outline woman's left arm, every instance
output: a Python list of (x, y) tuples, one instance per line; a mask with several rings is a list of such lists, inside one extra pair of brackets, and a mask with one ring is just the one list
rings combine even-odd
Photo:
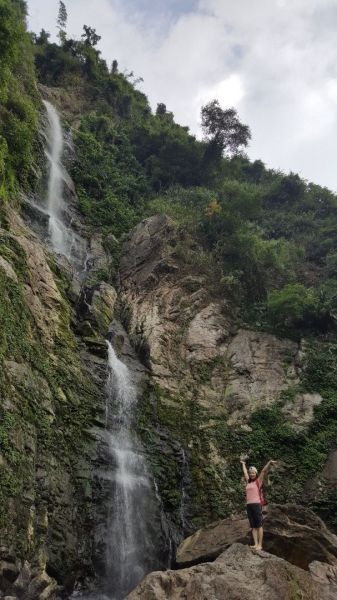
[(277, 461), (273, 460), (269, 460), (268, 462), (263, 468), (260, 473), (258, 477), (259, 482), (262, 484), (263, 482), (264, 477), (267, 472), (272, 464), (276, 464)]

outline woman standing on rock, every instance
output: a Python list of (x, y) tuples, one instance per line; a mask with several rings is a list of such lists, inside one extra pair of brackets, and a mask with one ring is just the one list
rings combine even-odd
[(247, 514), (251, 529), (254, 541), (253, 549), (262, 550), (263, 536), (263, 522), (262, 513), (263, 497), (261, 489), (264, 477), (270, 466), (276, 462), (271, 460), (269, 461), (258, 475), (256, 467), (252, 466), (247, 469), (246, 464), (244, 459), (239, 459), (242, 465), (243, 473), (246, 483), (246, 504)]

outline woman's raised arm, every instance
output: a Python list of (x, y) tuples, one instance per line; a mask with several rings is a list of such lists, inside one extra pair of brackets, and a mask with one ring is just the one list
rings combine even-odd
[(246, 482), (250, 481), (249, 480), (249, 477), (245, 461), (244, 459), (240, 459), (240, 464), (241, 462), (244, 477)]
[(276, 464), (277, 461), (273, 460), (269, 460), (268, 462), (263, 468), (260, 473), (258, 477), (259, 482), (262, 484), (263, 482), (264, 476), (267, 472), (272, 464)]

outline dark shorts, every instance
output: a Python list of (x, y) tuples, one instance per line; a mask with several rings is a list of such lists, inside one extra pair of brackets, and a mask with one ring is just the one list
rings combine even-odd
[(257, 503), (254, 503), (250, 504), (246, 504), (247, 514), (250, 526), (252, 529), (256, 529), (262, 527), (263, 523), (262, 511), (262, 507), (261, 504)]

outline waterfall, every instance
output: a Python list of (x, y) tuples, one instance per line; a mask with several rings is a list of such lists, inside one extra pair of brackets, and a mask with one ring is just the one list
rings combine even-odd
[(46, 208), (41, 210), (49, 216), (48, 229), (49, 241), (54, 251), (58, 254), (64, 255), (76, 270), (80, 272), (84, 270), (84, 266), (86, 251), (86, 243), (73, 229), (71, 225), (71, 218), (68, 213), (64, 196), (65, 188), (71, 189), (72, 184), (71, 179), (62, 163), (64, 148), (64, 137), (59, 116), (54, 106), (47, 101), (43, 101), (47, 112), (47, 127), (45, 133), (46, 142), (45, 149), (45, 154), (47, 158), (49, 170), (47, 195), (46, 202)]
[(126, 365), (118, 359), (112, 345), (108, 342), (108, 359), (109, 373), (107, 385), (107, 399), (106, 424), (110, 455), (114, 469), (112, 477), (112, 491), (109, 509), (107, 532), (107, 593), (120, 600), (140, 581), (145, 574), (159, 564), (151, 533), (154, 517), (154, 503), (155, 497), (142, 448), (133, 431), (134, 412), (137, 402), (137, 391), (132, 381), (130, 372)]

